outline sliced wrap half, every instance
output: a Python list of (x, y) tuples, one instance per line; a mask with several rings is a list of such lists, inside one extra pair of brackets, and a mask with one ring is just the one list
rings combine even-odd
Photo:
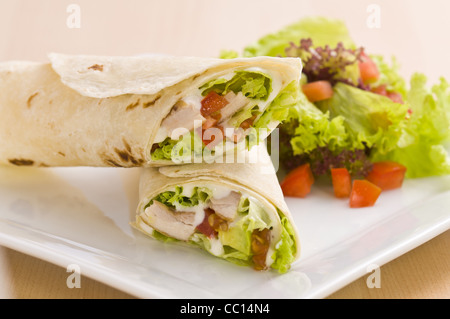
[(75, 56), (50, 54), (50, 63), (40, 63), (15, 61), (0, 63), (0, 163), (24, 166), (112, 166), (119, 167), (158, 166), (193, 162), (193, 156), (207, 150), (210, 157), (217, 157), (240, 141), (248, 140), (247, 128), (267, 128), (267, 136), (287, 115), (288, 107), (294, 103), (295, 93), (301, 73), (301, 59), (271, 58), (264, 57), (232, 59), (228, 60), (207, 58), (158, 56), (115, 57)]
[(276, 269), (283, 274), (300, 255), (300, 246), (298, 233), (290, 212), (286, 204), (274, 171), (270, 160), (253, 164), (211, 164), (207, 165), (195, 164), (144, 169), (140, 183), (140, 200), (137, 210), (137, 217), (133, 225), (148, 236), (165, 241), (175, 241), (200, 247), (213, 255), (241, 265), (250, 266), (258, 270)]

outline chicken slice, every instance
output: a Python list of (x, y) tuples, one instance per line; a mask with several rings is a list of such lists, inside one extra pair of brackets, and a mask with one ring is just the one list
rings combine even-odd
[[(162, 130), (168, 133), (171, 138), (175, 140), (179, 138), (186, 130), (190, 132), (195, 128), (195, 124), (199, 123), (199, 127), (205, 119), (200, 113), (200, 111), (194, 104), (190, 103), (180, 100), (174, 106), (171, 112), (164, 120), (161, 125)], [(180, 132), (177, 135), (177, 131)]]
[(240, 193), (232, 191), (229, 195), (219, 199), (215, 198), (211, 198), (210, 208), (214, 210), (217, 215), (224, 219), (228, 221), (233, 221), (236, 217), (238, 208), (241, 197)]
[(236, 94), (232, 91), (231, 91), (225, 95), (225, 99), (227, 99), (229, 103), (220, 111), (221, 113), (221, 117), (222, 121), (226, 120), (230, 118), (236, 113), (241, 110), (244, 106), (248, 104), (249, 102), (248, 98), (243, 95), (241, 91), (237, 94)]
[(152, 205), (148, 207), (145, 211), (146, 214), (151, 227), (164, 234), (170, 237), (185, 241), (189, 240), (190, 236), (194, 233), (195, 229), (194, 223), (195, 217), (195, 213), (191, 212), (175, 212), (163, 204), (155, 200)]

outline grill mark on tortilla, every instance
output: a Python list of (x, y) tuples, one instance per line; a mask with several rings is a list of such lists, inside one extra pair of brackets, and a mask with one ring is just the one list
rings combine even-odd
[(66, 156), (65, 153), (61, 152), (58, 152), (58, 154), (64, 157)]
[(126, 111), (129, 111), (137, 107), (140, 103), (140, 99), (138, 99), (135, 103), (131, 103), (131, 104), (127, 106)]
[(131, 155), (129, 155), (131, 163), (134, 165), (138, 165), (139, 162)]
[(126, 152), (122, 151), (117, 148), (114, 148), (114, 150), (117, 154), (123, 161), (128, 162), (129, 160), (129, 154)]
[(192, 77), (192, 82), (193, 82), (198, 78), (201, 76), (205, 75), (208, 71), (209, 70), (207, 70), (202, 72), (198, 74), (196, 74), (196, 75)]
[(123, 167), (123, 166), (114, 161), (115, 160), (109, 159), (104, 159), (104, 161), (107, 165), (115, 167)]
[(32, 166), (34, 165), (34, 161), (33, 160), (21, 159), (9, 159), (8, 162), (16, 166)]
[(34, 98), (40, 93), (38, 92), (35, 93), (28, 98), (27, 103), (28, 108), (32, 107), (31, 106), (31, 103)]
[(87, 69), (91, 69), (97, 71), (103, 72), (103, 70), (104, 66), (102, 65), (97, 64), (93, 65)]
[[(137, 165), (141, 163), (140, 162), (134, 158), (134, 157), (131, 152), (131, 148), (126, 150), (119, 150), (118, 148), (114, 148), (114, 150), (121, 160), (127, 163), (131, 162), (133, 165)], [(130, 146), (127, 143), (128, 147)]]
[(122, 138), (122, 141), (127, 151), (131, 154), (131, 147), (128, 142), (127, 142), (125, 138)]
[(143, 107), (144, 109), (152, 106), (161, 98), (161, 95), (158, 95), (154, 100), (144, 103), (143, 102)]

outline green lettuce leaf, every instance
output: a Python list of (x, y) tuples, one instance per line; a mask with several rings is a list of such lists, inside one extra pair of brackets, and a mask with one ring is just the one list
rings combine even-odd
[(427, 81), (425, 75), (417, 73), (412, 76), (410, 83), (410, 89), (407, 95), (407, 101), (411, 109), (411, 114), (409, 118), (406, 122), (406, 126), (396, 148), (385, 154), (376, 153), (373, 157), (373, 161), (386, 160), (390, 160), (398, 162), (406, 166), (407, 168), (406, 176), (411, 178), (450, 174), (450, 158), (444, 144), (450, 140), (450, 87), (448, 82), (442, 77), (440, 83), (433, 86), (431, 90), (426, 87)]
[(161, 233), (156, 230), (153, 230), (152, 236), (156, 239), (160, 241), (168, 243), (171, 242), (179, 242), (179, 240), (172, 237), (167, 236)]
[(267, 100), (272, 90), (272, 80), (270, 76), (264, 73), (255, 71), (236, 71), (236, 73), (230, 81), (222, 78), (211, 81), (200, 87), (203, 96), (206, 96), (209, 92), (214, 91), (221, 95), (225, 95), (231, 91), (235, 93), (242, 92), (243, 95), (251, 99)]
[(235, 51), (231, 50), (222, 50), (220, 53), (219, 58), (224, 59), (232, 59), (237, 58), (239, 57), (239, 53)]
[(402, 134), (408, 109), (407, 105), (392, 102), (389, 98), (353, 87), (342, 83), (337, 83), (334, 88), (334, 94), (332, 98), (317, 103), (316, 105), (324, 112), (329, 112), (332, 119), (338, 116), (343, 117), (346, 130), (350, 136), (348, 148), (352, 149), (364, 147), (375, 148), (377, 153), (384, 154), (396, 148), (399, 140)]
[(295, 238), (295, 232), (292, 226), (287, 218), (280, 213), (282, 226), (281, 241), (277, 244), (277, 248), (272, 257), (274, 261), (271, 266), (273, 269), (277, 269), (280, 273), (284, 273), (288, 271), (292, 263), (295, 259), (295, 255), (298, 248), (296, 247)]
[(199, 136), (195, 132), (191, 132), (181, 137), (179, 140), (173, 140), (167, 137), (163, 142), (159, 143), (159, 148), (158, 148), (152, 152), (151, 157), (153, 161), (164, 160), (178, 161), (182, 162), (187, 161), (187, 162), (194, 156), (202, 156), (203, 150), (205, 146), (203, 142)]
[(271, 103), (261, 116), (256, 122), (253, 127), (257, 129), (260, 128), (267, 128), (270, 123), (274, 121), (282, 122), (295, 115), (295, 111), (293, 108), (298, 104), (299, 89), (297, 83), (293, 81), (285, 87)]
[(154, 161), (163, 160), (170, 160), (172, 156), (172, 150), (175, 145), (178, 141), (173, 140), (169, 138), (165, 138), (167, 139), (160, 143), (159, 144), (159, 148), (156, 149), (151, 155), (152, 160)]
[(256, 115), (261, 114), (257, 105), (256, 105), (252, 107), (251, 105), (246, 107), (242, 110), (236, 113), (228, 122), (230, 124), (236, 128), (240, 127), (241, 124), (246, 120), (251, 118)]
[(250, 257), (251, 251), (251, 236), (253, 231), (257, 229), (261, 230), (269, 227), (270, 223), (270, 220), (263, 208), (260, 207), (257, 203), (250, 199), (243, 199), (244, 203), (241, 207), (241, 211), (239, 213), (241, 216), (240, 220), (226, 231), (219, 231), (219, 237), (223, 245), (228, 246)]
[(354, 44), (352, 39), (346, 26), (343, 21), (319, 17), (306, 18), (284, 28), (276, 33), (270, 34), (262, 38), (252, 45), (249, 46), (244, 49), (244, 57), (267, 56), (285, 56), (285, 50), (291, 42), (298, 44), (301, 39), (311, 38), (316, 46), (323, 46), (328, 45), (334, 47), (341, 41), (346, 48), (353, 48)]
[(182, 210), (183, 207), (191, 207), (196, 206), (200, 203), (204, 203), (210, 199), (212, 195), (212, 191), (206, 188), (202, 187), (196, 187), (194, 188), (191, 196), (183, 196), (183, 187), (176, 187), (174, 191), (167, 191), (159, 194), (154, 198), (149, 203), (146, 207), (150, 206), (154, 200), (158, 201), (164, 204), (170, 208), (175, 209)]

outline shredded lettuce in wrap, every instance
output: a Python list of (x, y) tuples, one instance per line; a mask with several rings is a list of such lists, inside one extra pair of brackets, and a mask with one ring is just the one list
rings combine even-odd
[[(273, 227), (272, 222), (267, 213), (253, 198), (242, 196), (238, 207), (237, 218), (226, 231), (218, 230), (218, 238), (223, 246), (224, 254), (217, 256), (239, 265), (252, 266), (252, 260), (251, 238), (253, 231), (267, 229)], [(269, 258), (274, 259), (271, 268), (276, 269), (281, 273), (287, 272), (295, 258), (296, 252), (298, 248), (295, 243), (295, 233), (289, 221), (281, 212), (277, 210), (281, 220), (282, 230), (281, 240), (276, 245), (276, 249)], [(192, 207), (208, 201), (214, 193), (209, 189), (204, 187), (195, 187), (191, 197), (183, 196), (183, 186), (177, 186), (174, 191), (168, 191), (161, 193), (151, 200), (145, 207), (149, 207), (155, 200), (160, 202), (172, 209), (182, 211), (184, 207)], [(211, 239), (201, 233), (197, 232), (191, 236), (190, 243), (196, 245), (213, 254), (216, 255), (212, 247)], [(154, 238), (166, 242), (179, 241), (154, 230), (152, 234)]]
[(179, 140), (172, 140), (171, 138), (167, 138), (162, 142), (157, 145), (160, 146), (151, 153), (151, 157), (153, 161), (166, 160), (172, 160), (176, 159), (180, 161), (186, 160), (187, 161), (193, 157), (202, 156), (205, 145), (199, 135), (195, 132), (191, 132), (181, 137)]
[(230, 81), (223, 78), (216, 79), (209, 82), (200, 87), (203, 96), (205, 96), (212, 91), (214, 91), (221, 95), (225, 95), (231, 91), (237, 94), (241, 91), (243, 95), (251, 99), (267, 100), (268, 97), (272, 90), (272, 80), (270, 76), (264, 73), (255, 71), (236, 71), (236, 73)]
[(154, 200), (158, 201), (172, 209), (181, 209), (181, 211), (183, 207), (191, 207), (196, 206), (209, 200), (212, 195), (212, 191), (207, 188), (201, 187), (196, 187), (193, 189), (193, 193), (190, 197), (182, 195), (183, 193), (183, 187), (176, 187), (174, 191), (167, 191), (160, 194), (153, 199), (145, 208), (151, 205)]
[(254, 125), (254, 128), (267, 128), (271, 122), (275, 121), (280, 123), (284, 121), (293, 116), (293, 108), (298, 102), (298, 92), (299, 94), (297, 83), (294, 81), (287, 85), (278, 95), (271, 103)]
[[(297, 87), (295, 80), (282, 89), (262, 114), (257, 105), (257, 101), (253, 101), (251, 105), (233, 115), (228, 123), (237, 129), (246, 120), (259, 116), (253, 125), (251, 125), (252, 130), (246, 131), (246, 133), (253, 136), (247, 136), (246, 143), (246, 148), (250, 149), (261, 142), (261, 138), (256, 134), (258, 129), (269, 129), (269, 125), (274, 122), (280, 123), (295, 115), (293, 108), (297, 105), (299, 96), (298, 85)], [(210, 91), (215, 91), (219, 94), (223, 95), (231, 91), (236, 92), (242, 91), (248, 98), (260, 100), (266, 100), (272, 89), (271, 85), (272, 79), (267, 75), (263, 73), (254, 71), (237, 71), (235, 76), (231, 80), (219, 79), (211, 81), (200, 87), (203, 95), (207, 95)], [(152, 161), (169, 160), (189, 161), (193, 156), (197, 156), (201, 157), (206, 146), (197, 132), (191, 132), (177, 140), (173, 140), (167, 137), (151, 154)]]

